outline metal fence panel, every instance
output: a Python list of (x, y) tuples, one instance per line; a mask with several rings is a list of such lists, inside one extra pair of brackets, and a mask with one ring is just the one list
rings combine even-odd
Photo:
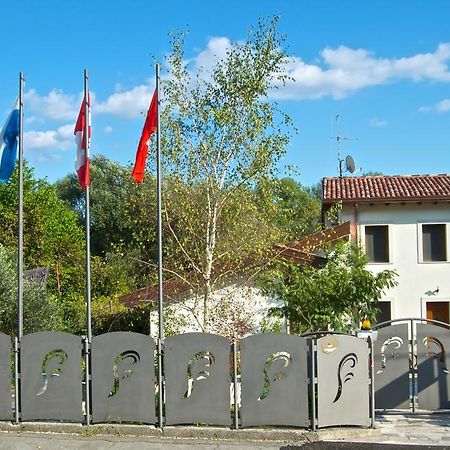
[(20, 359), (21, 369), (21, 408), (22, 420), (38, 419), (45, 420), (53, 420), (82, 421), (82, 367), (81, 363), (82, 349), (82, 342), (80, 337), (71, 334), (59, 332), (38, 332), (23, 337), (21, 341)]
[(440, 326), (428, 324), (417, 324), (417, 362), (418, 384), (418, 405), (420, 409), (433, 410), (450, 408), (450, 377), (449, 373), (450, 355), (450, 331), (446, 328)]
[(378, 329), (378, 334), (377, 339), (374, 343), (374, 358), (375, 366), (374, 370), (375, 382), (375, 407), (378, 409), (410, 409), (410, 387), (409, 370), (410, 364), (409, 359), (410, 353), (408, 335), (408, 323), (392, 325)]
[(265, 425), (279, 425), (309, 427), (308, 408), (307, 360), (307, 344), (305, 339), (298, 336), (279, 334), (262, 334), (246, 337), (240, 342), (242, 402), (241, 410), (242, 426)]
[(3, 333), (0, 333), (0, 420), (11, 420), (13, 416), (12, 404), (11, 379), (11, 338)]
[(154, 364), (154, 354), (155, 344), (152, 338), (142, 334), (127, 332), (113, 332), (93, 337), (91, 347), (92, 387), (92, 422), (126, 422), (155, 423)]
[(317, 340), (317, 411), (318, 427), (323, 427), (337, 425), (352, 425), (369, 426), (370, 422), (369, 411), (369, 350), (367, 342), (354, 336), (338, 335), (324, 336)]
[(230, 400), (230, 344), (227, 338), (216, 335), (204, 333), (186, 333), (186, 334), (170, 337), (165, 340), (164, 351), (164, 361), (166, 406), (166, 421), (167, 425), (182, 423), (200, 423), (222, 425), (231, 425)]

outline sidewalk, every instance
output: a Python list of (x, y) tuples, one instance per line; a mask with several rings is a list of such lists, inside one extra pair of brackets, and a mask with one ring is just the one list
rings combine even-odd
[(359, 442), (370, 442), (424, 445), (429, 445), (445, 447), (450, 449), (450, 413), (418, 414), (390, 414), (380, 414), (376, 416), (376, 425), (381, 434), (378, 436), (355, 437), (352, 441)]

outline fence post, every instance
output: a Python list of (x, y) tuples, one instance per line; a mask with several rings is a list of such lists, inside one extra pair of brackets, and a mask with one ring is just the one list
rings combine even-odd
[(19, 364), (20, 364), (19, 359), (19, 342), (18, 337), (14, 337), (14, 369), (15, 391), (15, 423), (18, 424), (20, 420), (20, 413), (19, 409), (20, 401), (20, 388), (19, 383), (20, 385)]
[(317, 428), (316, 419), (316, 362), (315, 353), (317, 348), (315, 339), (311, 339), (310, 344), (311, 371), (310, 386), (311, 398), (310, 396), (311, 404), (311, 427), (314, 432)]
[(370, 365), (369, 369), (370, 383), (370, 408), (371, 424), (371, 428), (374, 428), (375, 420), (375, 390), (374, 367), (374, 348), (373, 341), (371, 336), (369, 336), (368, 339), (370, 355)]
[(91, 413), (90, 396), (90, 383), (91, 379), (90, 368), (90, 348), (89, 341), (86, 336), (83, 341), (83, 346), (85, 361), (85, 403), (86, 425), (89, 426), (90, 424)]
[(411, 368), (410, 368), (412, 379), (411, 378), (412, 398), (412, 411), (414, 414), (416, 410), (417, 390), (417, 349), (415, 333), (414, 326), (414, 321), (412, 318), (410, 321), (410, 364)]
[(163, 345), (164, 345), (160, 337), (158, 337), (157, 344), (157, 350), (158, 372), (157, 376), (158, 390), (158, 421), (160, 429), (164, 429), (164, 412), (163, 408), (164, 400), (164, 373), (163, 366), (164, 358), (163, 354), (164, 350)]
[(234, 397), (234, 425), (235, 429), (239, 429), (239, 417), (238, 394), (238, 384), (237, 380), (238, 374), (238, 367), (237, 369), (238, 359), (237, 355), (238, 349), (238, 344), (234, 339), (233, 344), (233, 366)]

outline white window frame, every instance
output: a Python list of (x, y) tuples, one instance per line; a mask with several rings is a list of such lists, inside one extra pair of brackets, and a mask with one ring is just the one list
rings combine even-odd
[[(448, 302), (449, 304), (449, 309), (450, 307), (450, 297), (446, 296), (437, 297), (433, 296), (429, 296), (425, 297), (423, 296), (420, 298), (421, 302), (421, 318), (423, 319), (427, 319), (427, 303), (442, 302)], [(449, 314), (450, 316), (450, 311)]]
[[(417, 246), (418, 262), (420, 264), (448, 264), (450, 261), (450, 224), (444, 221), (436, 221), (430, 222), (417, 222), (417, 240), (418, 248)], [(423, 261), (423, 235), (422, 226), (424, 225), (445, 225), (446, 243), (445, 242), (446, 252), (446, 261)]]
[[(388, 250), (389, 254), (388, 257), (388, 261), (384, 262), (376, 262), (368, 261), (367, 265), (384, 265), (393, 264), (394, 259), (393, 256), (393, 240), (392, 225), (385, 223), (363, 223), (365, 224), (360, 224), (360, 228), (359, 232), (360, 238), (360, 244), (366, 253), (366, 227), (377, 226), (388, 226)], [(392, 309), (391, 312), (392, 315)]]

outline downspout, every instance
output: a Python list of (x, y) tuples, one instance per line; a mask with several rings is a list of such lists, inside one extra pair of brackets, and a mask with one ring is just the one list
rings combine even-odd
[(353, 218), (353, 229), (351, 234), (354, 242), (356, 245), (358, 242), (358, 204), (356, 203), (354, 203)]

